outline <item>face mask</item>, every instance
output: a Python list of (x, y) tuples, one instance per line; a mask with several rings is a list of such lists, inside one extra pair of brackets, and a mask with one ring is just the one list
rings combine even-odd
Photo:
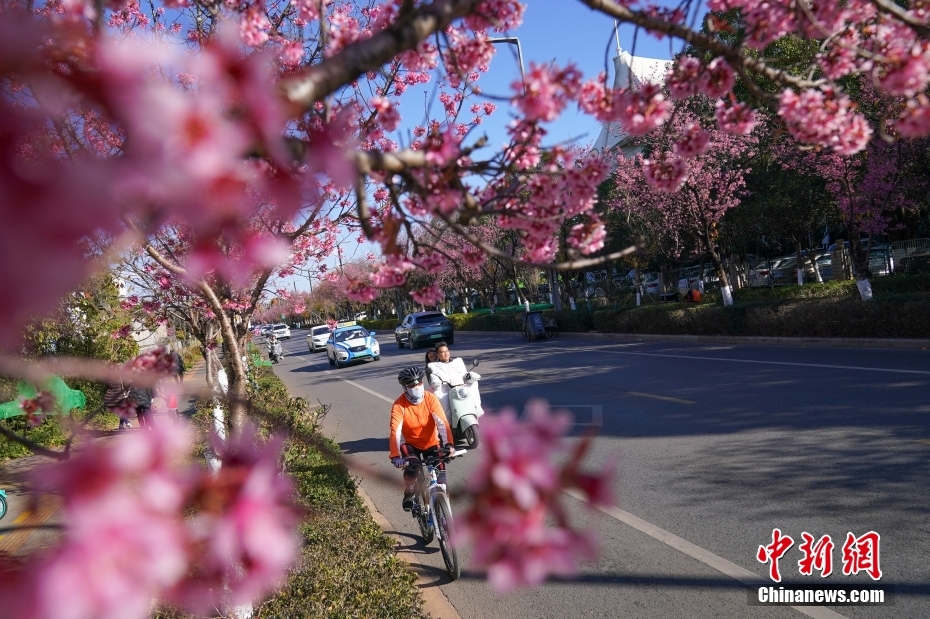
[(405, 388), (405, 391), (409, 400), (414, 404), (419, 403), (423, 398), (425, 393), (425, 389), (423, 385), (419, 385), (415, 387), (409, 387)]

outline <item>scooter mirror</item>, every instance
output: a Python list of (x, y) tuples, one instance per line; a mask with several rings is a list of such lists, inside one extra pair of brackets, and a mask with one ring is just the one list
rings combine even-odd
[(479, 361), (476, 359), (475, 358), (472, 362), (472, 366), (473, 368), (478, 366), (479, 365)]

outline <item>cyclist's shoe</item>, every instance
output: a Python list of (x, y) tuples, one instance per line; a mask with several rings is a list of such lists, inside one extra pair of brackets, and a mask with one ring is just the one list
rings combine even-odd
[(413, 507), (414, 494), (405, 492), (403, 497), (402, 506), (405, 511), (411, 511)]

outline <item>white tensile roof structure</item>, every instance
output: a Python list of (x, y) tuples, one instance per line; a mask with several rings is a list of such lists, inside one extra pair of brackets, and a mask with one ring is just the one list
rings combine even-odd
[[(671, 67), (673, 61), (634, 56), (627, 52), (618, 49), (618, 54), (614, 59), (614, 67), (615, 71), (614, 88), (638, 88), (647, 83), (663, 83), (667, 74)], [(603, 125), (600, 133), (592, 147), (593, 152), (602, 153), (619, 147), (625, 156), (631, 156), (634, 151), (627, 152), (622, 145), (627, 136), (618, 122), (611, 122)]]

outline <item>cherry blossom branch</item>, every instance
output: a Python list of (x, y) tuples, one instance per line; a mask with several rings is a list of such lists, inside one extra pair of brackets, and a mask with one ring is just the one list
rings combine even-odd
[(598, 257), (557, 263), (531, 262), (521, 260), (486, 243), (470, 233), (460, 225), (444, 214), (439, 214), (441, 218), (452, 229), (470, 243), (484, 251), (489, 255), (506, 260), (510, 262), (515, 262), (527, 267), (564, 271), (581, 269), (599, 265), (608, 261), (617, 260), (633, 253), (641, 247), (638, 243), (622, 250)]
[[(743, 55), (740, 51), (712, 37), (695, 31), (690, 28), (639, 12), (631, 10), (611, 0), (579, 0), (590, 8), (615, 18), (619, 21), (632, 24), (682, 40), (693, 46), (710, 52), (725, 59), (734, 67), (742, 67), (766, 77), (776, 82), (804, 89), (825, 85), (825, 80), (810, 80), (797, 77), (769, 66), (764, 61)], [(877, 3), (885, 0), (872, 0)]]
[(895, 3), (888, 0), (870, 0), (880, 12), (890, 15), (910, 27), (918, 35), (926, 39), (930, 39), (930, 26), (916, 18), (911, 13)]
[(286, 99), (300, 111), (310, 109), (313, 104), (369, 71), (375, 70), (389, 62), (399, 53), (414, 48), (433, 33), (444, 29), (454, 20), (471, 14), (483, 0), (438, 0), (432, 4), (413, 10), (370, 38), (347, 47), (322, 63), (304, 69), (297, 75), (282, 81), (280, 87)]
[[(0, 425), (0, 434), (6, 439), (19, 444), (27, 448), (34, 454), (62, 461), (67, 460), (70, 456), (70, 443), (67, 445), (66, 450), (62, 452), (51, 450), (15, 433)], [(0, 534), (4, 531), (0, 529)]]

